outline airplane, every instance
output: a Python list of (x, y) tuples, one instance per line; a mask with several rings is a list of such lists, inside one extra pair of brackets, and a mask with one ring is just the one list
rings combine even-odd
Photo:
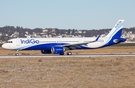
[(55, 54), (64, 55), (65, 50), (67, 53), (67, 55), (72, 55), (72, 54), (71, 50), (80, 49), (94, 49), (101, 48), (109, 46), (123, 42), (127, 41), (125, 40), (127, 39), (121, 38), (123, 25), (124, 21), (125, 20), (118, 20), (118, 21), (109, 33), (104, 37), (97, 36), (97, 38), (90, 37), (74, 38), (16, 38), (8, 40), (8, 41), (1, 46), (5, 49), (17, 50), (16, 51), (15, 55), (17, 56), (19, 55), (19, 51), (22, 50), (41, 50), (41, 53), (44, 54)]

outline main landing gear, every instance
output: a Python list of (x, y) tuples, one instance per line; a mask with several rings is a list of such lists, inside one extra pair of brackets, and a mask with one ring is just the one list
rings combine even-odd
[(15, 56), (18, 56), (19, 54), (19, 50), (17, 50), (15, 54)]
[[(71, 51), (67, 51), (67, 55), (72, 55), (72, 52)], [(64, 55), (64, 53), (60, 53), (60, 55)]]
[(69, 51), (68, 50), (67, 55), (72, 55), (72, 53), (73, 52)]

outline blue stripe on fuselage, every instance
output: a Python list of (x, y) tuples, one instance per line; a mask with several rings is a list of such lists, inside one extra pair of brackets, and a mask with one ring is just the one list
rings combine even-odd
[(28, 47), (23, 49), (24, 50), (49, 50), (53, 47), (51, 46), (62, 46), (68, 44), (66, 43), (59, 43), (61, 44), (55, 43), (49, 43), (45, 44), (40, 44)]
[[(63, 46), (68, 44), (66, 43), (49, 43), (47, 44), (41, 44), (33, 46), (28, 47), (23, 49), (24, 50), (51, 50), (52, 46)], [(91, 49), (86, 46), (75, 46), (72, 48), (70, 48), (70, 50), (79, 49)]]

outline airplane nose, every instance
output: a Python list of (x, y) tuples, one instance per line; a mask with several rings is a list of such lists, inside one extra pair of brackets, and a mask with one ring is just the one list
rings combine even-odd
[(2, 48), (6, 48), (5, 49), (7, 48), (5, 43), (4, 45), (3, 43)]
[(5, 46), (5, 44), (3, 44), (2, 47), (3, 49)]
[(2, 48), (7, 49), (11, 49), (10, 45), (6, 43), (2, 45)]

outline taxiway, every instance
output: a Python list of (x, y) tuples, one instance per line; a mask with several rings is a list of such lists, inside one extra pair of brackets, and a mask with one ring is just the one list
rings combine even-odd
[(128, 57), (133, 56), (135, 56), (135, 54), (80, 54), (78, 55), (31, 55), (33, 56), (29, 55), (27, 57), (27, 55), (13, 56), (14, 55), (10, 56), (9, 55), (7, 56), (0, 56), (0, 58), (48, 58), (61, 57), (65, 58), (66, 57), (114, 57), (125, 56), (123, 57), (130, 56)]

